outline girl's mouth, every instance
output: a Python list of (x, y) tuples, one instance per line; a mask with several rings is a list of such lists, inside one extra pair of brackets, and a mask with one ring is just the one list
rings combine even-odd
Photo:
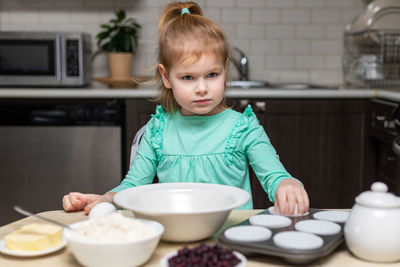
[(211, 100), (207, 99), (202, 99), (200, 100), (193, 101), (197, 104), (202, 105), (206, 104)]

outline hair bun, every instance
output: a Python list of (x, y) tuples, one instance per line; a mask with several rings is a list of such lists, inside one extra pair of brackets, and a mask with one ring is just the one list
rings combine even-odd
[(182, 15), (182, 9), (187, 8), (185, 9), (189, 9), (190, 15), (198, 15), (202, 16), (203, 14), (202, 10), (198, 4), (194, 2), (188, 1), (190, 2), (175, 2), (168, 4), (164, 11), (161, 15), (159, 21), (159, 31), (160, 33), (163, 28), (166, 24), (167, 24), (172, 20)]

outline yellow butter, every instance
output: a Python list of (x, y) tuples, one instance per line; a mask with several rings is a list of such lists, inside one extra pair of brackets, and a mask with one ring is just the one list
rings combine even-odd
[(8, 249), (18, 251), (38, 251), (50, 248), (56, 246), (60, 244), (62, 240), (62, 228), (58, 226), (45, 224), (39, 224), (35, 223), (24, 226), (18, 230), (10, 234), (5, 237), (6, 245)]

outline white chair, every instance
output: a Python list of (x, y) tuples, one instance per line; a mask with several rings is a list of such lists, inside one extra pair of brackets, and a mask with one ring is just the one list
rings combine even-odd
[(134, 138), (132, 143), (130, 157), (130, 166), (138, 153), (136, 152), (140, 142), (141, 138), (145, 132), (146, 124), (139, 129)]

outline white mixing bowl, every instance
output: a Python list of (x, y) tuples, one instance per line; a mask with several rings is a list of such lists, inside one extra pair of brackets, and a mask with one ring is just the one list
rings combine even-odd
[(133, 211), (135, 217), (149, 219), (157, 221), (164, 225), (165, 231), (161, 238), (166, 241), (185, 242), (195, 241), (207, 238), (216, 232), (224, 223), (232, 210), (243, 205), (249, 200), (250, 196), (247, 191), (235, 187), (217, 184), (195, 183), (159, 183), (134, 187), (118, 192), (114, 197), (114, 202), (121, 207)]
[[(64, 235), (68, 241), (68, 245), (76, 259), (84, 266), (95, 267), (107, 267), (111, 266), (116, 267), (129, 267), (142, 265), (150, 258), (158, 244), (161, 236), (164, 231), (164, 227), (158, 222), (149, 220), (140, 220), (155, 231), (154, 236), (138, 241), (107, 242), (102, 242), (90, 241), (78, 238), (72, 234), (70, 234), (72, 230), (64, 229)], [(70, 225), (71, 229), (84, 222), (80, 222)]]

